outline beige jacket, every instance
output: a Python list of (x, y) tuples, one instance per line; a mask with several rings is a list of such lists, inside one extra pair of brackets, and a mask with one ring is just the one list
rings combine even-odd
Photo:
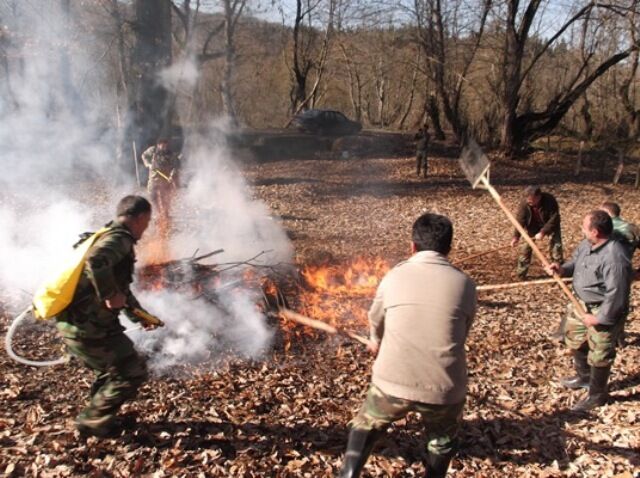
[(373, 367), (372, 382), (388, 395), (429, 404), (452, 404), (461, 402), (465, 398), (467, 382), (467, 371), (464, 344), (475, 314), (477, 301), (475, 283), (465, 274), (450, 264), (446, 257), (434, 251), (420, 251), (388, 272), (381, 282), (369, 313), (372, 340), (380, 343), (379, 353)]

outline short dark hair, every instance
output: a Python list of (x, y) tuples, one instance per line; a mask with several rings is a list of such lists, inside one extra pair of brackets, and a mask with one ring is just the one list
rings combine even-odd
[(142, 214), (151, 212), (151, 205), (147, 199), (141, 196), (133, 195), (129, 195), (122, 198), (117, 205), (116, 212), (117, 217), (136, 217)]
[(600, 210), (595, 210), (588, 213), (589, 219), (589, 225), (591, 229), (596, 229), (600, 235), (608, 237), (612, 234), (613, 230), (613, 223), (611, 218), (607, 212)]
[(609, 213), (610, 216), (615, 217), (619, 216), (621, 212), (621, 208), (620, 207), (617, 203), (609, 201), (606, 201), (602, 203), (600, 207)]
[(453, 227), (451, 222), (447, 217), (437, 214), (427, 213), (422, 215), (414, 222), (412, 230), (412, 240), (416, 247), (417, 251), (426, 251), (430, 250), (438, 252), (444, 255), (448, 254), (451, 248), (453, 233)]
[(537, 196), (541, 195), (541, 189), (539, 186), (535, 186), (531, 185), (533, 186), (528, 186), (524, 189), (524, 193), (526, 197), (535, 196)]

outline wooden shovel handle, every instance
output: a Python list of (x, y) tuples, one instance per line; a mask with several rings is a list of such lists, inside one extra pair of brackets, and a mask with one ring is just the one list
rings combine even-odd
[[(482, 177), (482, 182), (485, 188), (489, 191), (491, 195), (506, 215), (510, 221), (530, 247), (546, 269), (550, 268), (550, 263), (531, 238), (526, 231), (513, 215), (509, 209), (504, 204), (501, 197), (491, 185), (485, 176)], [(565, 282), (562, 281), (560, 276), (556, 272), (551, 276), (557, 283), (580, 315), (584, 319), (586, 312), (581, 304), (567, 286)]]
[(280, 308), (279, 311), (281, 316), (292, 321), (332, 334), (337, 334), (345, 336), (357, 341), (366, 346), (370, 345), (371, 341), (368, 339), (360, 335), (350, 331), (335, 327), (319, 320), (308, 317), (286, 308)]

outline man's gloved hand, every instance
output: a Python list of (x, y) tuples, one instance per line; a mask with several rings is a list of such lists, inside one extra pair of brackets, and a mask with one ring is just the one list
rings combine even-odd
[(152, 330), (158, 327), (164, 326), (164, 322), (157, 317), (147, 312), (140, 308), (136, 307), (130, 307), (125, 310), (127, 316), (133, 320), (133, 321), (138, 322), (147, 330)]

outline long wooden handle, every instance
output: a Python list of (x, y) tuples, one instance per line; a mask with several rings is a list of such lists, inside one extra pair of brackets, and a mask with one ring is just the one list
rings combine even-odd
[(307, 326), (332, 334), (337, 334), (344, 335), (365, 345), (369, 345), (372, 341), (358, 334), (342, 329), (336, 327), (316, 319), (313, 319), (286, 308), (280, 308), (279, 311), (282, 317)]
[[(521, 287), (527, 287), (536, 285), (549, 284), (557, 282), (553, 279), (537, 279), (539, 280), (534, 280), (514, 282), (509, 283), (495, 284), (486, 284), (477, 286), (476, 289), (478, 291), (488, 291)], [(562, 278), (561, 280), (564, 282), (571, 282), (573, 278)]]
[[(509, 209), (504, 204), (500, 196), (493, 186), (491, 186), (485, 174), (483, 175), (482, 182), (485, 188), (489, 191), (491, 195), (523, 238), (531, 248), (546, 269), (550, 268), (550, 263), (542, 253), (526, 231), (513, 215)], [(579, 314), (584, 318), (586, 312), (583, 307), (557, 273), (553, 273), (552, 277), (558, 284), (564, 293), (571, 302)]]
[(466, 256), (455, 260), (451, 262), (457, 265), (472, 259), (493, 253), (512, 247), (508, 244), (503, 246), (502, 246), (471, 255)]

